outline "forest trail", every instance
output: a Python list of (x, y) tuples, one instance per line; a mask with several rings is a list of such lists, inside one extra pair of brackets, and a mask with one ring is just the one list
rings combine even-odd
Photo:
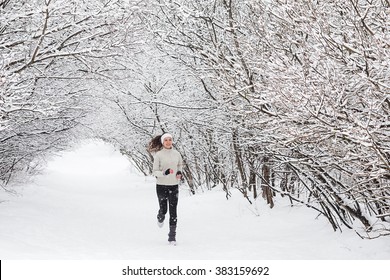
[(251, 206), (238, 192), (234, 192), (228, 201), (221, 190), (206, 191), (192, 196), (185, 186), (181, 186), (178, 210), (178, 247), (169, 246), (167, 240), (168, 227), (158, 228), (156, 223), (157, 201), (155, 190), (155, 179), (138, 174), (134, 167), (117, 151), (109, 145), (97, 141), (85, 143), (52, 159), (42, 174), (36, 177), (34, 182), (16, 188), (20, 194), (16, 196), (1, 192), (0, 202), (0, 259), (109, 259), (113, 260), (128, 259), (188, 260), (193, 259), (266, 259), (270, 260), (305, 259), (390, 259), (390, 239), (362, 240), (354, 232), (346, 230), (342, 233), (333, 231), (324, 219), (316, 219), (316, 213), (306, 208), (283, 206), (279, 200), (274, 210), (269, 209), (263, 200), (258, 200)]

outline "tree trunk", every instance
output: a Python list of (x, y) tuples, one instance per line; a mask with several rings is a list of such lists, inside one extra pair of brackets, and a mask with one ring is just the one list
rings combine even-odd
[(270, 172), (269, 161), (268, 157), (265, 157), (264, 159), (264, 163), (262, 169), (262, 178), (263, 176), (262, 183), (262, 188), (263, 192), (262, 195), (265, 200), (266, 198), (267, 204), (269, 204), (271, 209), (272, 208), (274, 207), (274, 204), (272, 196), (272, 191), (270, 187)]

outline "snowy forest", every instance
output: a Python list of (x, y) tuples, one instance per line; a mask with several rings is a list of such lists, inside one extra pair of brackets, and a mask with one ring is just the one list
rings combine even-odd
[(335, 230), (353, 229), (363, 238), (379, 238), (390, 234), (390, 0), (196, 0), (192, 1), (180, 0), (0, 0), (0, 186), (11, 192), (12, 183), (39, 171), (51, 155), (82, 139), (98, 138), (113, 144), (145, 175), (151, 174), (153, 155), (146, 150), (152, 136), (167, 132), (174, 134), (175, 147), (185, 160), (185, 180), (193, 194), (220, 186), (229, 200), (231, 189), (238, 189), (248, 203), (261, 198), (272, 208), (276, 199), (287, 199), (294, 205), (305, 205), (328, 219), (330, 226)]

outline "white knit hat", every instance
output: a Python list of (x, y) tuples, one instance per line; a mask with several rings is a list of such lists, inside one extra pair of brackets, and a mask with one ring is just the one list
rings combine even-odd
[(161, 137), (161, 143), (163, 144), (164, 143), (164, 139), (167, 138), (172, 138), (173, 139), (172, 135), (168, 133), (164, 133)]

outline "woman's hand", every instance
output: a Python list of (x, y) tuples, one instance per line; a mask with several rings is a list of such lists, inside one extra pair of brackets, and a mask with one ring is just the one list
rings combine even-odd
[(173, 174), (173, 171), (174, 173), (173, 169), (167, 168), (169, 169), (165, 170), (166, 171), (162, 173), (165, 175)]

